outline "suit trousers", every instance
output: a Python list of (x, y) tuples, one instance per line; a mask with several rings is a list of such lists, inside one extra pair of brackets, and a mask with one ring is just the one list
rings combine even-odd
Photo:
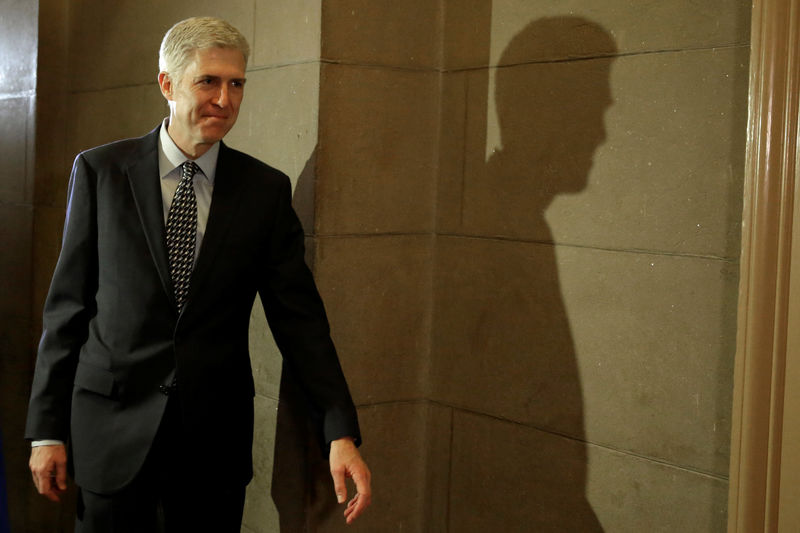
[(79, 489), (75, 533), (171, 533), (212, 531), (216, 533), (240, 533), (245, 495), (245, 486), (209, 486), (203, 475), (203, 465), (210, 460), (222, 460), (217, 457), (202, 457), (202, 442), (187, 441), (181, 420), (179, 393), (173, 388), (156, 436), (143, 466), (132, 482), (119, 491), (108, 495), (94, 493), (83, 489)]

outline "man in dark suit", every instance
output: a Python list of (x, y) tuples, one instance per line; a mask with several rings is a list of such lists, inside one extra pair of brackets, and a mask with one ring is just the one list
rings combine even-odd
[(346, 501), (345, 476), (354, 478), (357, 493), (343, 512), (349, 524), (371, 503), (370, 474), (357, 449), (360, 437), (356, 413), (331, 340), (323, 306), (304, 258), (303, 231), (291, 206), (291, 184), (284, 174), (220, 142), (234, 124), (243, 95), (249, 46), (243, 36), (226, 22), (212, 18), (192, 18), (178, 23), (166, 34), (160, 49), (158, 82), (171, 110), (163, 124), (144, 137), (120, 141), (81, 153), (73, 164), (62, 248), (44, 308), (44, 326), (31, 395), (26, 436), (33, 441), (30, 465), (38, 492), (55, 501), (66, 487), (67, 443), (79, 493), (77, 530), (84, 532), (148, 532), (164, 526), (167, 531), (239, 531), (247, 482), (252, 478), (253, 399), (254, 387), (248, 350), (249, 316), (256, 294), (260, 295), (274, 338), (320, 421), (339, 503)]

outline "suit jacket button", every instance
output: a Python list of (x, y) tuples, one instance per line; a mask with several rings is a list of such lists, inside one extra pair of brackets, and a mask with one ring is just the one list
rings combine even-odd
[(168, 396), (170, 392), (170, 388), (164, 385), (159, 385), (159, 391), (163, 394), (167, 396)]

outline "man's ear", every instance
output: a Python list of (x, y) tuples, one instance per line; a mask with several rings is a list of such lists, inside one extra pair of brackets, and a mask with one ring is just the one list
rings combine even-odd
[(158, 82), (162, 93), (164, 97), (168, 100), (172, 100), (173, 85), (170, 76), (167, 72), (161, 71), (158, 76)]

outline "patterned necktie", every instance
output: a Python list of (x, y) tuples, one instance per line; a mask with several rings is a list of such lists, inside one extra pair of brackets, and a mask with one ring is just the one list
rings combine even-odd
[(166, 238), (169, 257), (170, 271), (173, 282), (178, 311), (182, 310), (188, 295), (190, 277), (192, 272), (194, 260), (197, 223), (197, 207), (193, 184), (193, 177), (199, 168), (194, 161), (186, 161), (182, 166), (182, 177), (176, 191), (169, 211), (166, 228)]

